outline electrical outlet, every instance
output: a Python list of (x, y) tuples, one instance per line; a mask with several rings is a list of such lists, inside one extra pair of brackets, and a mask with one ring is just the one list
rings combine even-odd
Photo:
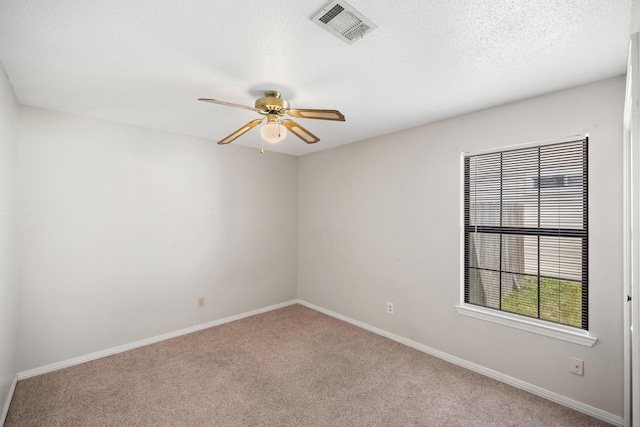
[(203, 297), (198, 297), (198, 307), (204, 307), (205, 305), (205, 298)]
[(394, 314), (394, 304), (391, 302), (387, 302), (387, 313), (390, 314)]
[(580, 359), (575, 358), (571, 358), (571, 367), (570, 369), (571, 373), (581, 376), (585, 375), (584, 374), (584, 361)]

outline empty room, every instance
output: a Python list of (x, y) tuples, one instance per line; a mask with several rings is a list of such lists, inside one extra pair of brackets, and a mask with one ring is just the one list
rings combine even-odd
[(126, 425), (297, 426), (601, 425), (640, 426), (640, 353), (638, 334), (640, 299), (640, 158), (640, 6), (636, 0), (529, 2), (490, 0), (480, 2), (323, 0), (283, 1), (36, 1), (2, 0), (0, 10), (0, 426)]

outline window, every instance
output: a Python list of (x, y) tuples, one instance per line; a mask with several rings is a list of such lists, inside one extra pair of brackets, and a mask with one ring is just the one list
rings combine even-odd
[(579, 139), (557, 143), (464, 156), (464, 303), (581, 329), (588, 331), (588, 199), (587, 136)]

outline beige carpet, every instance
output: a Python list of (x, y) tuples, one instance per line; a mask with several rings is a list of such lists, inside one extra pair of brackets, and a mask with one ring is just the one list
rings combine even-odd
[(607, 424), (588, 416), (446, 362), (299, 305), (295, 305), (274, 311), (51, 373), (19, 381), (4, 426), (594, 426)]

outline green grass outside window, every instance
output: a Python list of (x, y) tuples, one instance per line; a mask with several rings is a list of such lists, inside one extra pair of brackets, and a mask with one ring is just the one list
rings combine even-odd
[(527, 277), (522, 283), (519, 289), (514, 290), (502, 300), (502, 310), (514, 313), (577, 327), (581, 327), (582, 311), (582, 289), (580, 283), (543, 278), (540, 279), (540, 313), (538, 317), (538, 283), (536, 277)]

